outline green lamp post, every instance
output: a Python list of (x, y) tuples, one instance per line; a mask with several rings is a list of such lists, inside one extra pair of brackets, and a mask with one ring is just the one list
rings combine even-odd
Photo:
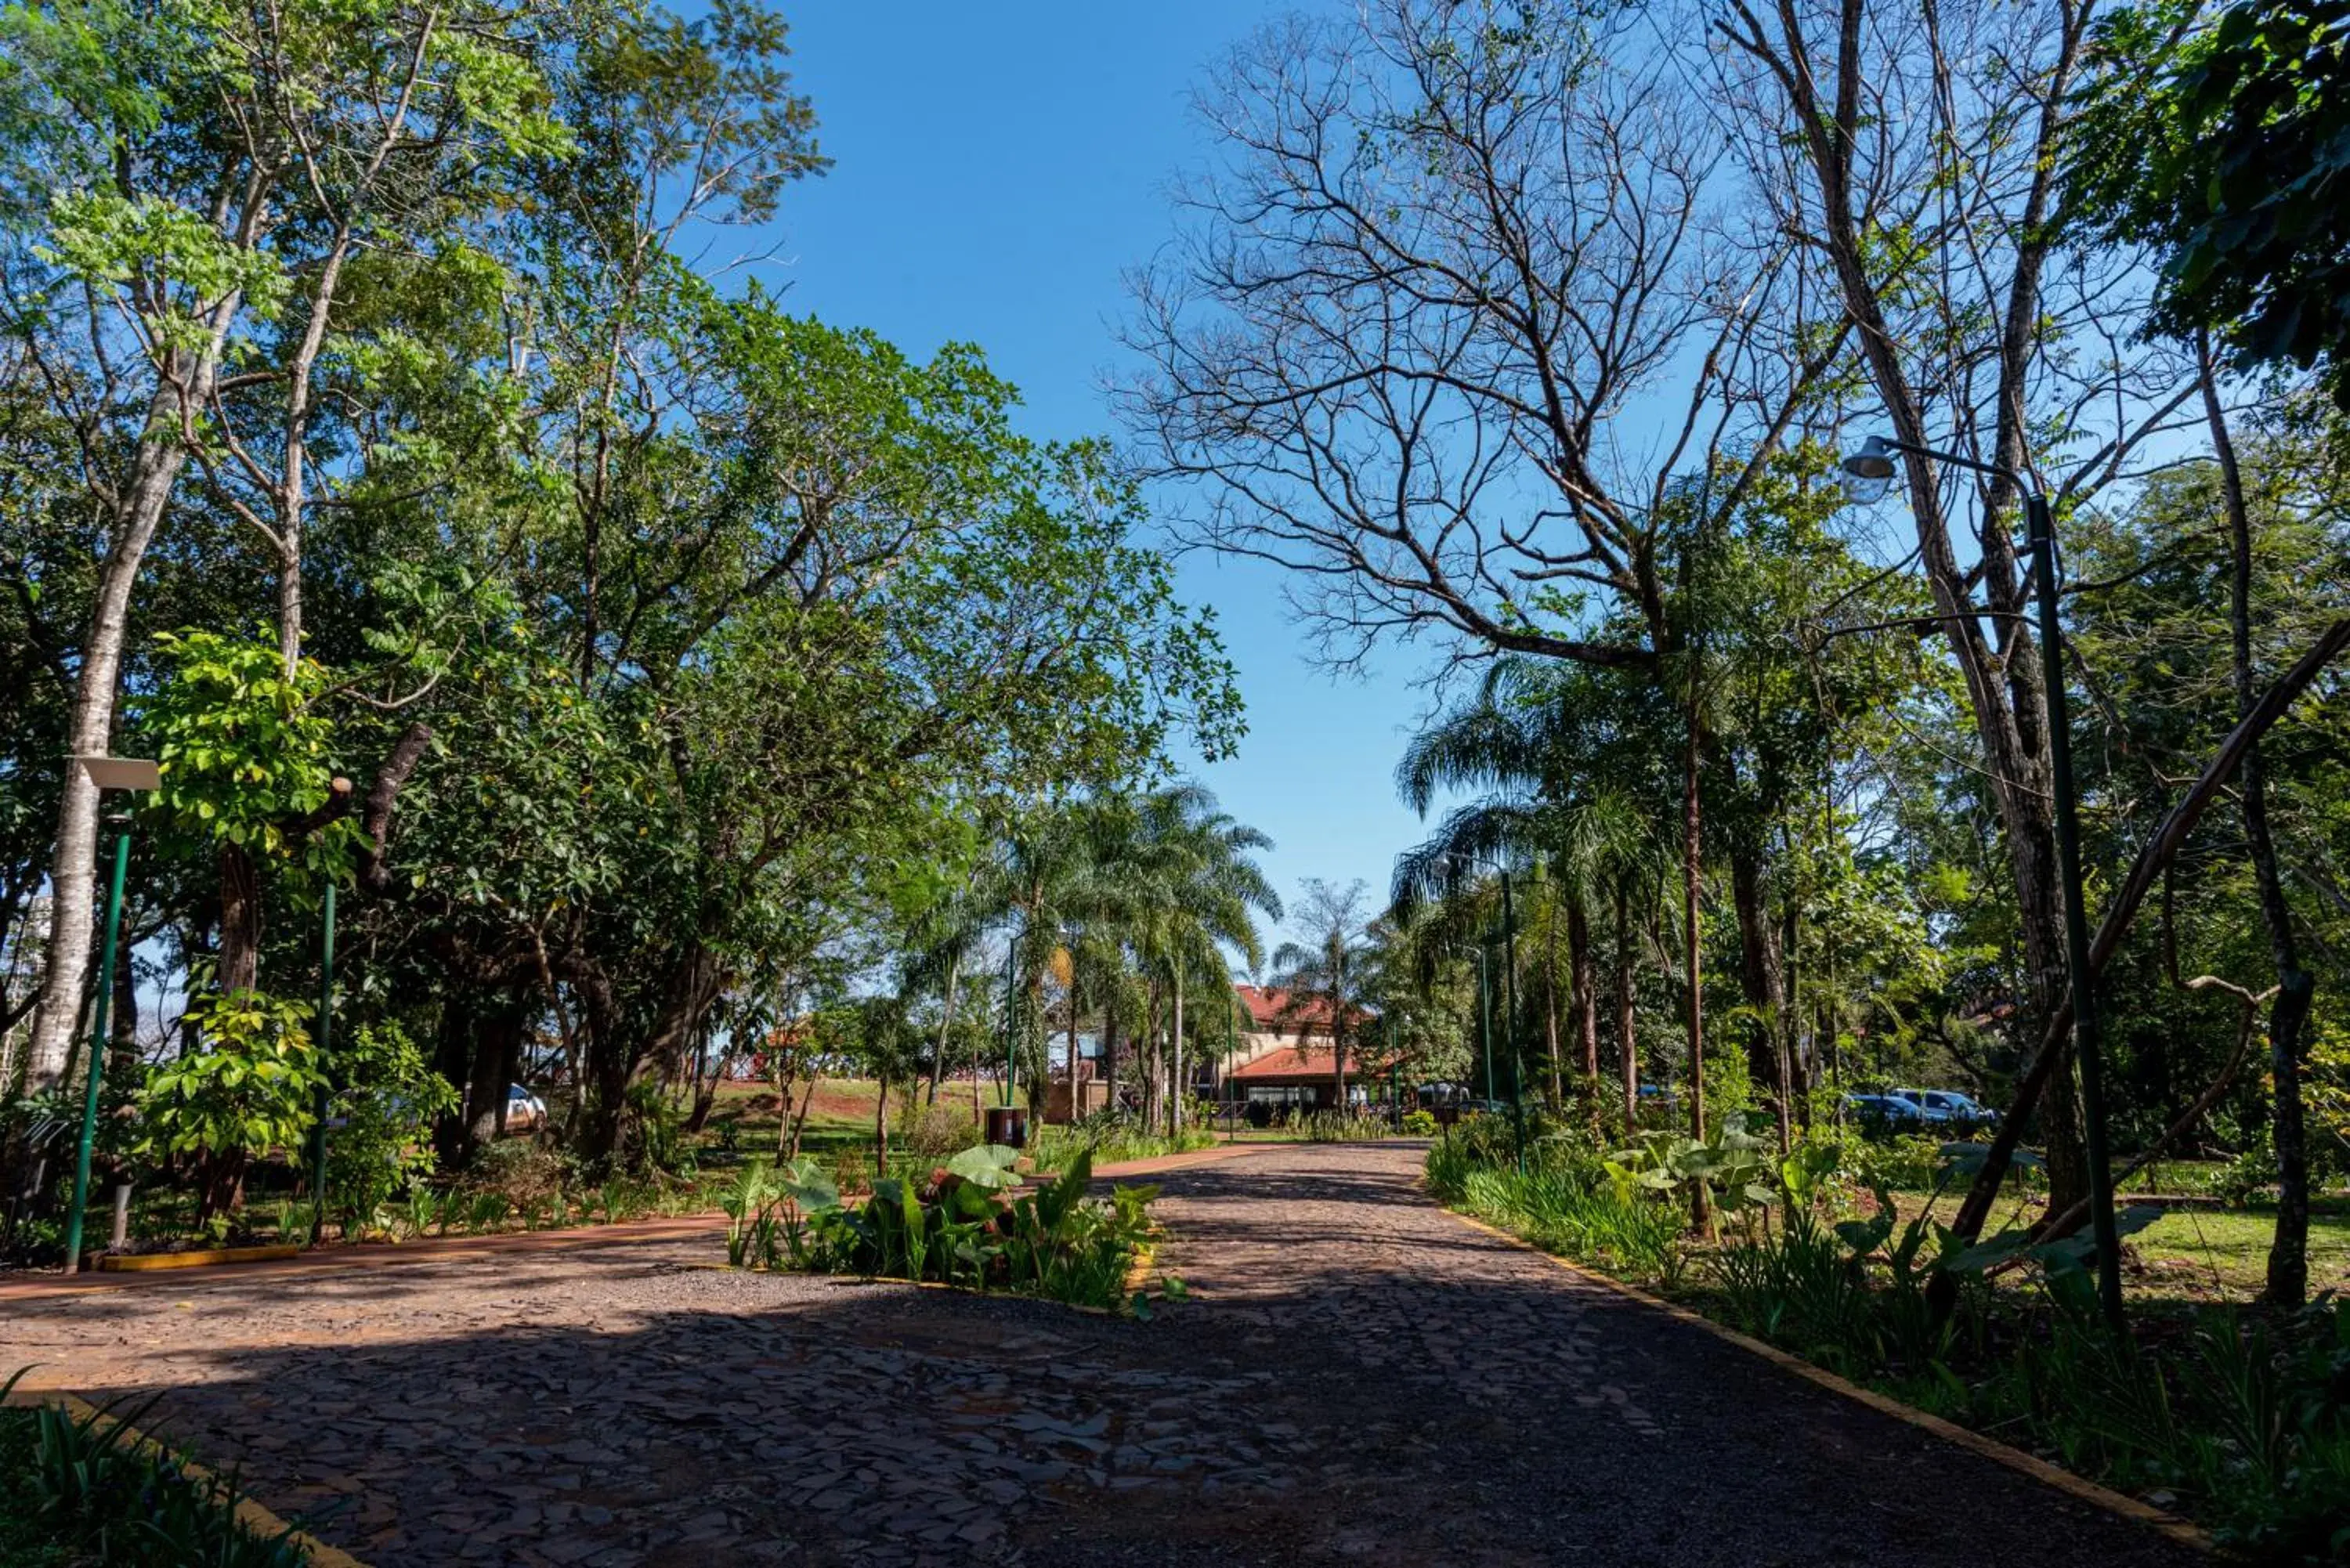
[[(84, 1106), (66, 1235), (66, 1272), (78, 1272), (112, 989), (130, 839), (130, 820), (126, 813), (116, 819), (121, 826), (116, 841), (106, 913), (101, 961), (95, 993)], [(154, 760), (78, 755), (74, 758), (98, 791), (151, 791), (160, 787), (160, 769)]]

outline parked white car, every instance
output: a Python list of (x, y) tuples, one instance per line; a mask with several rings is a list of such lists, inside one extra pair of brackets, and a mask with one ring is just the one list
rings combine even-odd
[(535, 1130), (544, 1125), (547, 1112), (543, 1102), (525, 1086), (518, 1085), (509, 1085), (504, 1126), (507, 1132), (526, 1132)]

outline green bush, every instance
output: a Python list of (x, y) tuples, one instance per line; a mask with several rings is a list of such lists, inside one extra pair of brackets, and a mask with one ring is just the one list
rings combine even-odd
[[(343, 1123), (328, 1136), (328, 1211), (340, 1216), (346, 1231), (373, 1220), (396, 1194), (432, 1168), (433, 1156), (427, 1140), (435, 1120), (457, 1110), (457, 1093), (397, 1023), (360, 1024), (334, 1051), (332, 1066), (340, 1085), (330, 1104)], [(493, 1158), (503, 1146), (492, 1146), (481, 1157)]]
[(934, 1105), (917, 1115), (910, 1114), (902, 1118), (898, 1140), (908, 1154), (920, 1163), (943, 1160), (971, 1145), (978, 1134), (977, 1125), (967, 1106)]
[(190, 1013), (201, 1048), (151, 1068), (138, 1103), (142, 1137), (138, 1151), (151, 1158), (192, 1157), (199, 1173), (199, 1220), (233, 1213), (239, 1203), (247, 1163), (274, 1148), (300, 1148), (315, 1123), (315, 1095), (324, 1081), (307, 1026), (310, 1008), (249, 989), (191, 1004)]
[(1438, 1123), (1432, 1112), (1425, 1109), (1415, 1109), (1405, 1114), (1402, 1119), (1402, 1132), (1408, 1136), (1422, 1137), (1432, 1136), (1438, 1131)]
[(1033, 1168), (1041, 1175), (1065, 1169), (1078, 1154), (1087, 1155), (1097, 1166), (1155, 1158), (1214, 1147), (1215, 1136), (1201, 1124), (1193, 1124), (1178, 1138), (1146, 1127), (1139, 1119), (1117, 1111), (1102, 1111), (1067, 1127), (1047, 1127), (1037, 1129), (1027, 1150)]
[(863, 1204), (847, 1204), (816, 1161), (806, 1158), (779, 1172), (761, 1164), (745, 1169), (720, 1200), (729, 1219), (728, 1254), (732, 1265), (898, 1278), (1035, 1294), (1075, 1303), (1148, 1313), (1146, 1298), (1125, 1294), (1127, 1274), (1156, 1231), (1147, 1213), (1156, 1187), (1119, 1187), (1107, 1201), (1087, 1198), (1091, 1156), (1079, 1149), (1065, 1172), (1040, 1189), (1021, 1191), (1014, 1149), (982, 1145), (959, 1153), (931, 1180), (879, 1179)]
[(1321, 1110), (1306, 1116), (1300, 1128), (1308, 1142), (1330, 1142), (1375, 1140), (1388, 1136), (1390, 1130), (1388, 1121), (1377, 1115)]

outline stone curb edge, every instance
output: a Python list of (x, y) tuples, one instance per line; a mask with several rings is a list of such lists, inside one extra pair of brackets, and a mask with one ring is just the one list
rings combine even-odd
[[(251, 1496), (240, 1494), (235, 1506), (235, 1516), (248, 1530), (268, 1540), (286, 1538), (307, 1552), (310, 1568), (369, 1568), (354, 1556), (296, 1529)], [(122, 1428), (134, 1449), (170, 1451), (169, 1445), (72, 1394), (62, 1390), (19, 1390), (7, 1403), (22, 1407), (49, 1403), (60, 1404), (77, 1420), (97, 1420), (110, 1428)], [(219, 1485), (219, 1476), (211, 1469), (183, 1456), (180, 1469), (199, 1480)]]
[(2080, 1501), (2154, 1530), (2180, 1543), (2223, 1559), (2228, 1555), (2204, 1531), (2178, 1516), (2085, 1479), (2033, 1455), (1856, 1384), (1787, 1351), (1752, 1337), (1609, 1275), (1547, 1251), (1517, 1236), (1442, 1205), (1443, 1211), (1463, 1224), (1544, 1259), (1574, 1276), (1664, 1314), (1800, 1376), (1823, 1388), (1986, 1458)]

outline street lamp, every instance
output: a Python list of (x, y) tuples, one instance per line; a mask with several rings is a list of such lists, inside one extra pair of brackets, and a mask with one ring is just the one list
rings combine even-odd
[[(130, 838), (130, 820), (127, 813), (117, 819), (122, 826), (116, 842), (107, 908), (102, 956), (95, 994), (84, 1106), (66, 1238), (66, 1273), (78, 1272), (103, 1063)], [(73, 758), (99, 791), (144, 792), (160, 788), (160, 767), (153, 760), (78, 754)]]
[(2117, 1333), (2123, 1326), (2118, 1248), (2106, 1122), (2100, 1031), (2083, 890), (2076, 794), (2070, 748), (2070, 726), (2060, 639), (2057, 549), (2048, 502), (2035, 484), (2012, 469), (1888, 438), (1873, 436), (1842, 462), (1847, 496), (1865, 504), (1883, 497), (1895, 473), (1894, 453), (1908, 453), (2008, 481), (2023, 494), (2033, 568), (2054, 797), (2057, 849), (2065, 902), (2068, 981), (2085, 1118), (2093, 1231), (2098, 1260), (2098, 1289), (2106, 1316)]

